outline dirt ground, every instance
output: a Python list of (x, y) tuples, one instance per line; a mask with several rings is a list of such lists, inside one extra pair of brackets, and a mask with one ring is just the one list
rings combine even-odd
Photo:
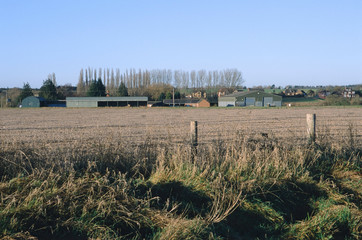
[(142, 142), (146, 139), (155, 139), (171, 144), (188, 141), (190, 133), (190, 121), (198, 121), (199, 144), (205, 144), (216, 139), (228, 140), (233, 139), (236, 135), (253, 136), (262, 135), (272, 136), (290, 142), (307, 141), (306, 124), (306, 114), (315, 113), (317, 117), (317, 133), (318, 137), (328, 136), (331, 140), (348, 138), (352, 132), (359, 143), (362, 138), (362, 107), (306, 107), (304, 108), (211, 108), (200, 109), (194, 108), (81, 108), (77, 109), (59, 108), (11, 109), (0, 109), (0, 138), (3, 143), (10, 142), (46, 142), (50, 144), (71, 144), (75, 142), (92, 140), (107, 141), (120, 140), (133, 143)]

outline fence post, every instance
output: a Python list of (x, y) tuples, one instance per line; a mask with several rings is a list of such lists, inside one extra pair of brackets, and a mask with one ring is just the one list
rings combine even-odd
[(307, 131), (310, 143), (314, 143), (316, 139), (316, 114), (308, 114), (306, 115), (307, 127)]
[(190, 124), (190, 129), (191, 143), (191, 147), (192, 157), (194, 157), (197, 152), (198, 140), (198, 136), (197, 121), (191, 121)]

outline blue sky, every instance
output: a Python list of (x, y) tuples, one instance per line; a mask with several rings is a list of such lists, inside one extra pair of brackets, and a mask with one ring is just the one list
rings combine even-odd
[(59, 85), (70, 83), (76, 85), (80, 68), (120, 68), (123, 72), (126, 68), (188, 70), (221, 70), (227, 68), (236, 68), (242, 71), (246, 86), (271, 85), (283, 86), (288, 85), (333, 85), (362, 84), (362, 0), (274, 0), (206, 1), (186, 0), (164, 1), (154, 0), (136, 1), (106, 0), (102, 1), (80, 0), (0, 0), (0, 87), (22, 87), (24, 82), (29, 82), (32, 88), (39, 88), (50, 72), (55, 73)]

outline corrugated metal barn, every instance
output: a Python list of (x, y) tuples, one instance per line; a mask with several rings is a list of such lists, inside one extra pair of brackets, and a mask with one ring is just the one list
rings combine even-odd
[(132, 107), (147, 106), (148, 97), (67, 97), (66, 100), (66, 106), (69, 107), (75, 107), (73, 108), (82, 107), (119, 107), (130, 106)]
[(239, 92), (224, 96), (218, 98), (218, 106), (220, 107), (237, 106), (251, 106), (264, 107), (273, 106), (280, 107), (282, 103), (282, 97), (274, 94), (267, 93), (263, 91), (247, 91), (243, 92)]
[(22, 100), (22, 107), (26, 108), (33, 107), (31, 108), (38, 107), (66, 107), (66, 104), (64, 100), (47, 100), (41, 97), (30, 96)]

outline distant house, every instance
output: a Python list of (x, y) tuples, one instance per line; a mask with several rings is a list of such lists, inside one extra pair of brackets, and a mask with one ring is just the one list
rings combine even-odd
[(283, 91), (283, 94), (286, 96), (294, 96), (296, 91), (292, 89), (287, 89)]
[(318, 97), (321, 99), (326, 99), (327, 96), (331, 95), (331, 92), (324, 90), (322, 92), (321, 90), (318, 94)]
[(164, 104), (169, 106), (173, 106), (174, 103), (176, 107), (177, 106), (181, 106), (196, 107), (210, 107), (210, 103), (205, 99), (175, 99), (174, 101), (171, 99), (165, 99), (163, 102)]
[(206, 92), (196, 91), (198, 92), (194, 92), (191, 94), (192, 98), (206, 98), (207, 96)]
[(219, 89), (217, 94), (218, 96), (219, 97), (224, 96), (230, 93), (229, 89), (225, 88), (220, 88), (222, 89)]
[(344, 98), (352, 98), (356, 97), (356, 92), (351, 89), (353, 88), (345, 88), (342, 94)]
[(300, 97), (308, 95), (302, 90), (292, 89), (287, 89), (283, 91), (283, 94), (286, 96), (298, 96)]

